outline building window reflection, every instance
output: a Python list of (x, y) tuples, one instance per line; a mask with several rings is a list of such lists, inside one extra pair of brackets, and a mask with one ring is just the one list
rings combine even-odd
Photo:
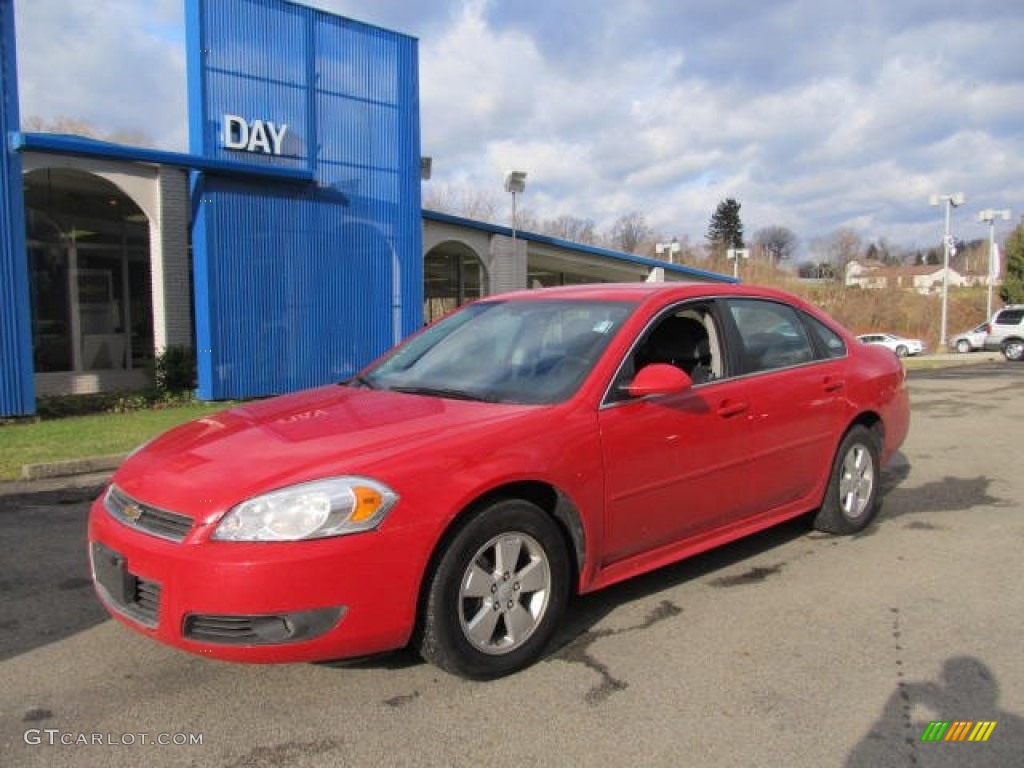
[(153, 334), (148, 220), (136, 204), (113, 184), (93, 174), (73, 169), (42, 169), (29, 172), (24, 176), (27, 236), (35, 370), (39, 373), (128, 369), (144, 367), (153, 356)]
[(451, 312), (460, 306), (484, 295), (485, 272), (482, 263), (474, 254), (453, 249), (446, 249), (442, 246), (432, 250), (424, 259), (424, 323), (430, 323)]

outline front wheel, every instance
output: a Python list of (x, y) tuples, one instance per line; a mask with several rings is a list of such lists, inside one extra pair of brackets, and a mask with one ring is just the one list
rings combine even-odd
[(898, 345), (895, 352), (898, 357), (903, 358), (907, 357), (909, 351), (907, 347), (903, 345)]
[(1006, 360), (1011, 361), (1020, 361), (1024, 356), (1024, 342), (1017, 340), (1009, 340), (1002, 345), (1002, 352)]
[(962, 354), (969, 353), (971, 350), (971, 345), (967, 340), (961, 339), (956, 344), (956, 351)]
[(491, 679), (517, 671), (537, 660), (549, 642), (565, 608), (568, 597), (570, 568), (565, 542), (557, 523), (540, 508), (524, 500), (502, 500), (478, 512), (454, 534), (442, 553), (429, 583), (418, 636), (418, 651), (427, 660), (448, 672), (474, 679)]
[(841, 442), (832, 466), (830, 481), (821, 507), (814, 520), (815, 527), (820, 530), (837, 534), (852, 534), (865, 528), (877, 512), (880, 465), (878, 442), (874, 433), (863, 426), (857, 425), (850, 429)]

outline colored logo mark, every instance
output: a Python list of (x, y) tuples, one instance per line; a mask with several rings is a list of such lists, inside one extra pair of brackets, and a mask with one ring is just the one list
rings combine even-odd
[(922, 742), (954, 741), (959, 742), (965, 741), (980, 742), (988, 741), (998, 721), (932, 721), (925, 729), (921, 737)]

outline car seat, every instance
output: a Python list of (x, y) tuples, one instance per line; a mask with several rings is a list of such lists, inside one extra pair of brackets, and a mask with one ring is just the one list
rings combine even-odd
[(712, 358), (708, 333), (704, 325), (697, 319), (681, 316), (672, 316), (661, 322), (636, 352), (636, 370), (652, 363), (662, 363), (676, 366), (688, 374), (695, 384), (706, 382), (714, 378), (711, 368)]

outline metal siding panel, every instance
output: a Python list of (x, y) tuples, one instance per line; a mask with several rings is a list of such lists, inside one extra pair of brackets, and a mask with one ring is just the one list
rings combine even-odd
[(389, 347), (396, 338), (418, 328), (422, 299), (417, 50), (416, 40), (311, 9), (270, 0), (215, 0), (203, 4), (199, 22), (204, 28), (191, 36), (210, 52), (189, 51), (190, 59), (207, 73), (193, 81), (206, 83), (201, 148), (208, 157), (222, 153), (215, 124), (224, 110), (250, 119), (284, 113), (297, 143), (284, 146), (289, 158), (231, 154), (231, 160), (268, 164), (304, 164), (315, 171), (316, 185), (254, 183), (208, 176), (203, 181), (194, 230), (196, 277), (197, 333), (200, 340), (200, 396), (217, 399), (273, 394), (345, 379)]
[(35, 410), (31, 322), (22, 173), (20, 156), (13, 152), (8, 139), (9, 133), (19, 129), (19, 120), (13, 0), (0, 0), (0, 137), (4, 141), (0, 155), (0, 255), (0, 289), (6, 294), (0, 304), (0, 416), (31, 415)]

